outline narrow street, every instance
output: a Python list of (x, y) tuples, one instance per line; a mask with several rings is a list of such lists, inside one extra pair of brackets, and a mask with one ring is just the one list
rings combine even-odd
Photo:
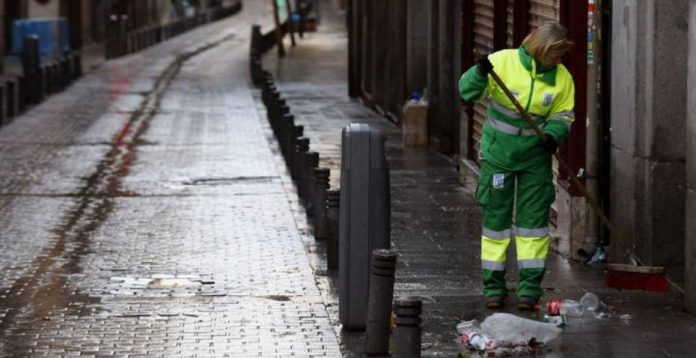
[[(269, 125), (259, 90), (253, 86), (248, 72), (251, 24), (260, 24), (266, 32), (272, 27), (273, 17), (268, 1), (245, 1), (242, 12), (131, 55), (90, 65), (84, 76), (62, 93), (56, 94), (0, 129), (0, 357), (364, 357), (364, 333), (343, 331), (338, 319), (337, 274), (326, 268), (326, 241), (316, 241)], [(392, 246), (398, 254), (394, 296), (415, 296), (423, 301), (421, 354), (425, 357), (455, 357), (460, 351), (455, 325), (463, 320), (484, 319), (494, 312), (483, 308), (480, 262), (481, 212), (474, 198), (475, 182), (471, 177), (463, 185), (455, 160), (428, 148), (405, 148), (400, 127), (348, 94), (346, 15), (334, 1), (323, 1), (320, 28), (298, 40), (294, 48), (286, 38), (287, 57), (278, 59), (275, 47), (263, 56), (263, 67), (274, 75), (276, 85), (315, 151), (320, 153), (320, 166), (331, 169), (331, 188), (340, 186), (341, 129), (351, 123), (366, 123), (387, 135), (386, 148), (390, 169)], [(621, 291), (604, 287), (604, 267), (580, 264), (554, 252), (549, 255), (543, 299), (578, 299), (586, 292), (595, 292), (602, 301), (599, 311), (569, 320), (560, 337), (541, 357), (688, 357), (696, 350), (696, 318), (684, 311), (681, 292), (653, 293)], [(538, 313), (520, 313), (512, 296), (503, 311), (542, 321)], [(508, 260), (508, 289), (515, 291), (516, 262)], [(507, 255), (514, 258), (513, 244)]]
[(246, 70), (249, 29), (252, 23), (271, 19), (264, 6), (247, 1), (243, 13), (193, 31), (161, 45), (130, 56), (103, 64), (63, 93), (56, 95), (0, 131), (2, 202), (0, 206), (0, 262), (4, 273), (0, 277), (0, 356), (241, 356), (338, 356), (338, 345), (288, 204), (285, 174), (279, 170), (255, 108)]

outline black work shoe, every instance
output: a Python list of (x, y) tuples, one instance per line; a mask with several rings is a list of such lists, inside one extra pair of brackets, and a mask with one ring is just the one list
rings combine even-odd
[(485, 297), (485, 307), (488, 309), (497, 309), (502, 308), (504, 302), (504, 298), (500, 296), (487, 296), (489, 297)]
[(536, 310), (537, 302), (538, 304), (538, 299), (533, 297), (522, 296), (524, 297), (518, 297), (518, 301), (517, 305), (519, 310), (528, 311), (532, 311)]

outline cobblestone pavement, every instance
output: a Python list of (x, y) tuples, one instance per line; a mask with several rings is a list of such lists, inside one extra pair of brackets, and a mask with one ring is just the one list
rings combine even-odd
[[(367, 123), (387, 134), (387, 155), (391, 170), (392, 196), (392, 244), (399, 254), (396, 277), (395, 296), (413, 295), (423, 298), (423, 357), (453, 357), (458, 353), (455, 325), (462, 320), (483, 319), (492, 312), (482, 310), (479, 258), (480, 212), (473, 196), (475, 180), (470, 179), (467, 185), (461, 186), (454, 161), (427, 149), (412, 149), (401, 146), (400, 128), (358, 102), (347, 97), (347, 40), (342, 13), (330, 5), (323, 9), (324, 18), (318, 33), (310, 34), (294, 48), (290, 48), (287, 56), (280, 61), (272, 50), (264, 59), (264, 67), (274, 73), (277, 86), (296, 117), (296, 123), (304, 125), (306, 137), (310, 138), (312, 150), (320, 153), (322, 166), (331, 168), (332, 186), (339, 186), (341, 130), (347, 124), (355, 122)], [(678, 293), (658, 294), (620, 291), (604, 288), (602, 269), (579, 265), (554, 254), (549, 258), (547, 275), (543, 285), (547, 292), (546, 298), (580, 298), (586, 290), (598, 294), (603, 302), (601, 319), (591, 315), (572, 320), (547, 356), (580, 357), (691, 356), (696, 349), (696, 342), (691, 338), (696, 331), (696, 319), (683, 312)], [(325, 248), (322, 243), (315, 243), (311, 251), (316, 254), (312, 262), (318, 277), (344, 356), (360, 356), (363, 348), (362, 333), (342, 332), (338, 319), (337, 276), (326, 271), (323, 259)], [(517, 276), (513, 259), (507, 265), (509, 281)], [(514, 282), (509, 282), (511, 294), (508, 304), (514, 307)], [(515, 308), (507, 308), (508, 312), (521, 315)], [(507, 257), (514, 257), (514, 244)], [(301, 227), (303, 220), (300, 212), (297, 216)], [(535, 313), (527, 318), (540, 319)]]
[(248, 37), (251, 22), (270, 23), (268, 4), (248, 0), (241, 14), (191, 32), (140, 53), (102, 64), (66, 91), (52, 97), (0, 131), (0, 356), (184, 356), (285, 357), (340, 356), (337, 340), (291, 211), (294, 193), (267, 139), (267, 130), (256, 111), (247, 76)]

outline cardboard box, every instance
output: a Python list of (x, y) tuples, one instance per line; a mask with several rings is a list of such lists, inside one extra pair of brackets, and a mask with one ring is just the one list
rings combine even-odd
[(427, 121), (428, 105), (426, 101), (409, 100), (404, 106), (402, 112), (402, 140), (405, 147), (417, 147), (428, 145)]

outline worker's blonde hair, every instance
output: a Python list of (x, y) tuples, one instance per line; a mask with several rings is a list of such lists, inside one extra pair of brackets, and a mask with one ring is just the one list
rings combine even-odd
[(544, 67), (553, 67), (555, 61), (565, 54), (574, 43), (568, 39), (568, 32), (564, 25), (557, 22), (549, 22), (539, 27), (526, 36), (522, 43), (527, 52)]

